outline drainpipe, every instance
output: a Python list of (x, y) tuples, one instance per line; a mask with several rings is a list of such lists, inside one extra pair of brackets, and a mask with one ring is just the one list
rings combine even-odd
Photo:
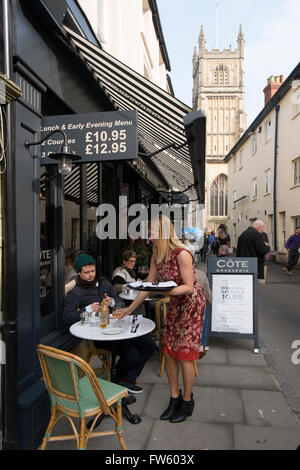
[[(13, 144), (13, 134), (15, 127), (14, 117), (12, 111), (11, 105), (6, 105), (7, 123), (6, 137), (7, 149), (7, 166), (5, 174), (3, 176), (4, 224), (3, 265), (3, 295), (4, 299), (3, 310), (3, 337), (6, 353), (6, 363), (4, 366), (4, 392), (3, 401), (5, 405), (3, 412), (4, 424), (3, 450), (14, 450), (18, 449), (18, 409), (17, 404), (18, 376), (17, 323), (17, 275), (16, 271), (17, 263), (16, 220), (15, 175), (15, 154)], [(8, 0), (3, 0), (2, 5), (3, 16), (4, 72), (8, 78), (12, 79), (12, 35), (11, 2)]]
[(276, 114), (275, 121), (275, 135), (274, 158), (274, 169), (273, 192), (273, 210), (274, 232), (274, 252), (276, 252), (278, 248), (277, 235), (277, 168), (278, 146), (278, 134), (279, 120), (279, 116), (280, 106), (276, 104), (275, 109)]

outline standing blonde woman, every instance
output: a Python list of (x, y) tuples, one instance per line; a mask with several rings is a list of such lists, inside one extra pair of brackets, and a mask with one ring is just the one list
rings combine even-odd
[[(149, 237), (153, 245), (153, 254), (147, 282), (154, 282), (158, 275), (165, 281), (172, 280), (176, 282), (177, 286), (164, 293), (170, 297), (170, 301), (164, 331), (164, 347), (163, 351), (166, 356), (166, 369), (171, 396), (168, 408), (160, 417), (161, 420), (169, 420), (174, 423), (181, 422), (193, 413), (194, 403), (192, 390), (194, 385), (195, 373), (193, 361), (198, 359), (205, 313), (205, 297), (196, 280), (193, 258), (190, 251), (186, 247), (176, 236), (172, 222), (165, 216), (161, 214), (157, 220), (152, 220), (149, 229)], [(149, 293), (141, 291), (133, 303), (127, 308), (120, 311), (123, 316), (131, 314), (144, 300)], [(181, 367), (184, 388), (183, 396), (179, 388), (179, 363)]]

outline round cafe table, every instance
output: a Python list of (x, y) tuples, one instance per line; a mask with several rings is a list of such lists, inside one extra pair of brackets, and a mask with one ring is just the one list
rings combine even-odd
[[(103, 331), (108, 331), (108, 328), (112, 330), (117, 324), (117, 320), (110, 318), (110, 324), (104, 329), (102, 329), (98, 326), (82, 325), (80, 321), (74, 324), (70, 328), (70, 333), (78, 338), (95, 341), (110, 341), (112, 345), (111, 378), (112, 382), (117, 383), (116, 362), (116, 342), (122, 340), (128, 340), (148, 334), (155, 328), (155, 323), (151, 320), (142, 316), (138, 316), (135, 324), (140, 324), (135, 333), (131, 333), (132, 329), (132, 324), (133, 316), (127, 316), (120, 320), (118, 325), (121, 331), (116, 334), (108, 334)], [(129, 421), (133, 422), (131, 414), (124, 401), (122, 403), (123, 413)]]

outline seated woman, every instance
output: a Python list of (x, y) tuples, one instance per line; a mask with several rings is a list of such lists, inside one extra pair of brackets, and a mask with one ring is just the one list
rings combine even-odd
[[(122, 253), (122, 265), (118, 267), (113, 271), (112, 278), (111, 282), (115, 290), (118, 294), (124, 292), (124, 288), (128, 284), (136, 281), (136, 273), (134, 269), (136, 262), (136, 253), (131, 250), (127, 250)], [(142, 305), (133, 313), (137, 314), (144, 315), (145, 311), (144, 306)]]
[(116, 292), (119, 293), (124, 292), (124, 287), (129, 283), (135, 282), (136, 280), (135, 263), (136, 265), (136, 252), (129, 250), (127, 250), (122, 253), (122, 265), (118, 267), (113, 271), (112, 278), (112, 284)]

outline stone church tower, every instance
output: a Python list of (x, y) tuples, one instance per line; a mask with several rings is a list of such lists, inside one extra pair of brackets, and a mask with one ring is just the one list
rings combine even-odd
[(246, 115), (244, 111), (244, 74), (243, 70), (244, 52), (244, 37), (241, 26), (237, 41), (238, 48), (234, 50), (230, 47), (222, 51), (218, 49), (207, 50), (203, 26), (201, 26), (198, 45), (198, 53), (195, 47), (193, 59), (193, 109), (202, 111), (207, 116), (206, 165), (206, 199), (203, 224), (204, 229), (209, 231), (215, 230), (220, 223), (226, 223), (228, 211), (227, 178), (227, 164), (222, 161), (246, 129)]

